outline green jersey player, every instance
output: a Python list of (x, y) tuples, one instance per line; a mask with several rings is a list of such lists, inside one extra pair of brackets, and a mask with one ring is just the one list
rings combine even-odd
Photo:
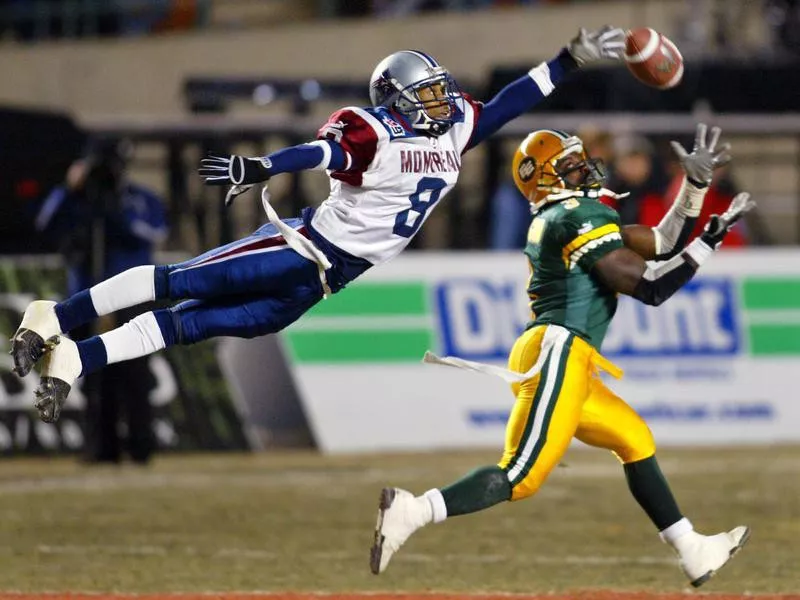
[[(731, 226), (754, 205), (745, 192), (735, 197), (725, 214), (711, 216), (702, 236), (687, 245), (714, 170), (729, 161), (728, 145), (717, 146), (719, 130), (715, 128), (707, 145), (705, 125), (699, 125), (692, 153), (673, 143), (686, 176), (672, 207), (657, 227), (621, 226), (617, 212), (598, 201), (602, 195), (616, 195), (603, 187), (605, 172), (601, 161), (587, 157), (581, 139), (553, 129), (530, 133), (516, 151), (512, 167), (516, 185), (534, 208), (525, 251), (530, 271), (528, 291), (532, 313), (529, 325), (510, 350), (509, 369), (501, 374), (511, 383), (516, 400), (507, 425), (504, 452), (498, 464), (480, 468), (451, 485), (431, 490), (418, 497), (398, 488), (383, 488), (370, 564), (374, 574), (384, 571), (391, 557), (417, 528), (453, 516), (477, 512), (504, 501), (524, 499), (535, 494), (574, 439), (612, 451), (622, 464), (631, 493), (659, 531), (661, 539), (673, 547), (692, 586), (702, 585), (748, 540), (749, 530), (743, 526), (711, 536), (699, 534), (680, 510), (655, 458), (655, 441), (646, 423), (628, 404), (609, 389), (598, 376), (600, 369), (619, 379), (622, 371), (601, 355), (599, 349), (616, 308), (618, 294), (627, 294), (649, 305), (658, 306), (691, 279), (701, 264), (717, 249)], [(493, 368), (457, 359), (431, 357), (431, 361), (489, 371)]]

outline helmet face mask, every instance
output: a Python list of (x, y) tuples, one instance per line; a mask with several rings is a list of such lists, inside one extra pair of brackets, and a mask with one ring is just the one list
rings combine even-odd
[(590, 158), (584, 153), (574, 152), (556, 162), (554, 166), (556, 172), (566, 188), (575, 190), (600, 188), (607, 179), (607, 172), (602, 159)]
[(394, 107), (409, 120), (414, 128), (429, 132), (434, 135), (441, 135), (447, 132), (452, 126), (457, 109), (456, 102), (461, 96), (460, 91), (449, 73), (444, 73), (410, 85), (402, 90)]
[(384, 106), (394, 108), (409, 120), (413, 128), (436, 137), (445, 133), (452, 127), (458, 109), (457, 102), (463, 97), (455, 81), (447, 70), (426, 54), (415, 51), (400, 51), (389, 56), (379, 63), (372, 75), (370, 86), (370, 97), (374, 106)]

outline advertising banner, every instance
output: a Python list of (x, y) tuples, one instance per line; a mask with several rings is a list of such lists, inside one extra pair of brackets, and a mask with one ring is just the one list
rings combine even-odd
[[(0, 456), (54, 452), (74, 452), (82, 449), (84, 443), (83, 412), (87, 403), (80, 387), (82, 381), (72, 390), (58, 422), (52, 425), (40, 421), (34, 408), (34, 391), (38, 384), (38, 374), (33, 372), (23, 379), (12, 373), (13, 361), (8, 353), (9, 340), (15, 331), (29, 302), (38, 298), (59, 299), (66, 287), (65, 272), (58, 257), (35, 256), (0, 259), (0, 393)], [(188, 347), (174, 347), (152, 356), (149, 365), (156, 382), (149, 396), (154, 415), (154, 433), (160, 450), (242, 450), (250, 447), (239, 413), (235, 406), (217, 361), (215, 341)]]
[[(320, 304), (282, 335), (292, 361), (294, 377), (317, 444), (326, 452), (490, 446), (500, 448), (513, 398), (507, 385), (498, 378), (420, 362), (425, 350), (503, 366), (511, 345), (529, 320), (526, 292), (527, 265), (519, 253), (429, 253), (404, 256), (373, 270), (342, 292)], [(686, 287), (660, 307), (649, 307), (623, 296), (601, 352), (625, 370), (623, 380), (608, 380), (609, 386), (635, 408), (649, 423), (659, 444), (728, 444), (800, 441), (800, 404), (793, 397), (793, 376), (800, 368), (800, 257), (792, 250), (720, 251)]]

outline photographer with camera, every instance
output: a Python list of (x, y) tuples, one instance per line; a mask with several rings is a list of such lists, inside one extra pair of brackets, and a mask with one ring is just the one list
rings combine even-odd
[[(163, 203), (153, 191), (127, 180), (126, 171), (132, 145), (126, 140), (96, 140), (89, 144), (86, 153), (69, 167), (63, 184), (53, 189), (43, 202), (35, 222), (36, 230), (55, 238), (68, 268), (68, 295), (135, 266), (154, 263), (152, 253), (155, 246), (166, 238), (167, 232)], [(127, 429), (127, 449), (133, 462), (145, 464), (153, 452), (152, 415), (148, 396), (155, 382), (146, 357), (142, 357), (87, 376), (83, 385), (88, 404), (86, 414), (86, 461), (120, 463), (124, 441), (120, 438), (119, 423), (123, 411)], [(132, 318), (134, 314), (119, 313), (101, 325), (104, 330), (112, 329)], [(81, 339), (98, 332), (88, 330), (71, 332)]]

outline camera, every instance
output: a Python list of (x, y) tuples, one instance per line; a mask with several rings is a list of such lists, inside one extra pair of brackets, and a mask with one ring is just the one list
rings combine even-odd
[(128, 153), (126, 149), (126, 144), (124, 140), (104, 140), (93, 143), (89, 148), (86, 154), (86, 161), (89, 167), (86, 179), (86, 185), (88, 189), (103, 195), (118, 191), (121, 183), (126, 165)]

